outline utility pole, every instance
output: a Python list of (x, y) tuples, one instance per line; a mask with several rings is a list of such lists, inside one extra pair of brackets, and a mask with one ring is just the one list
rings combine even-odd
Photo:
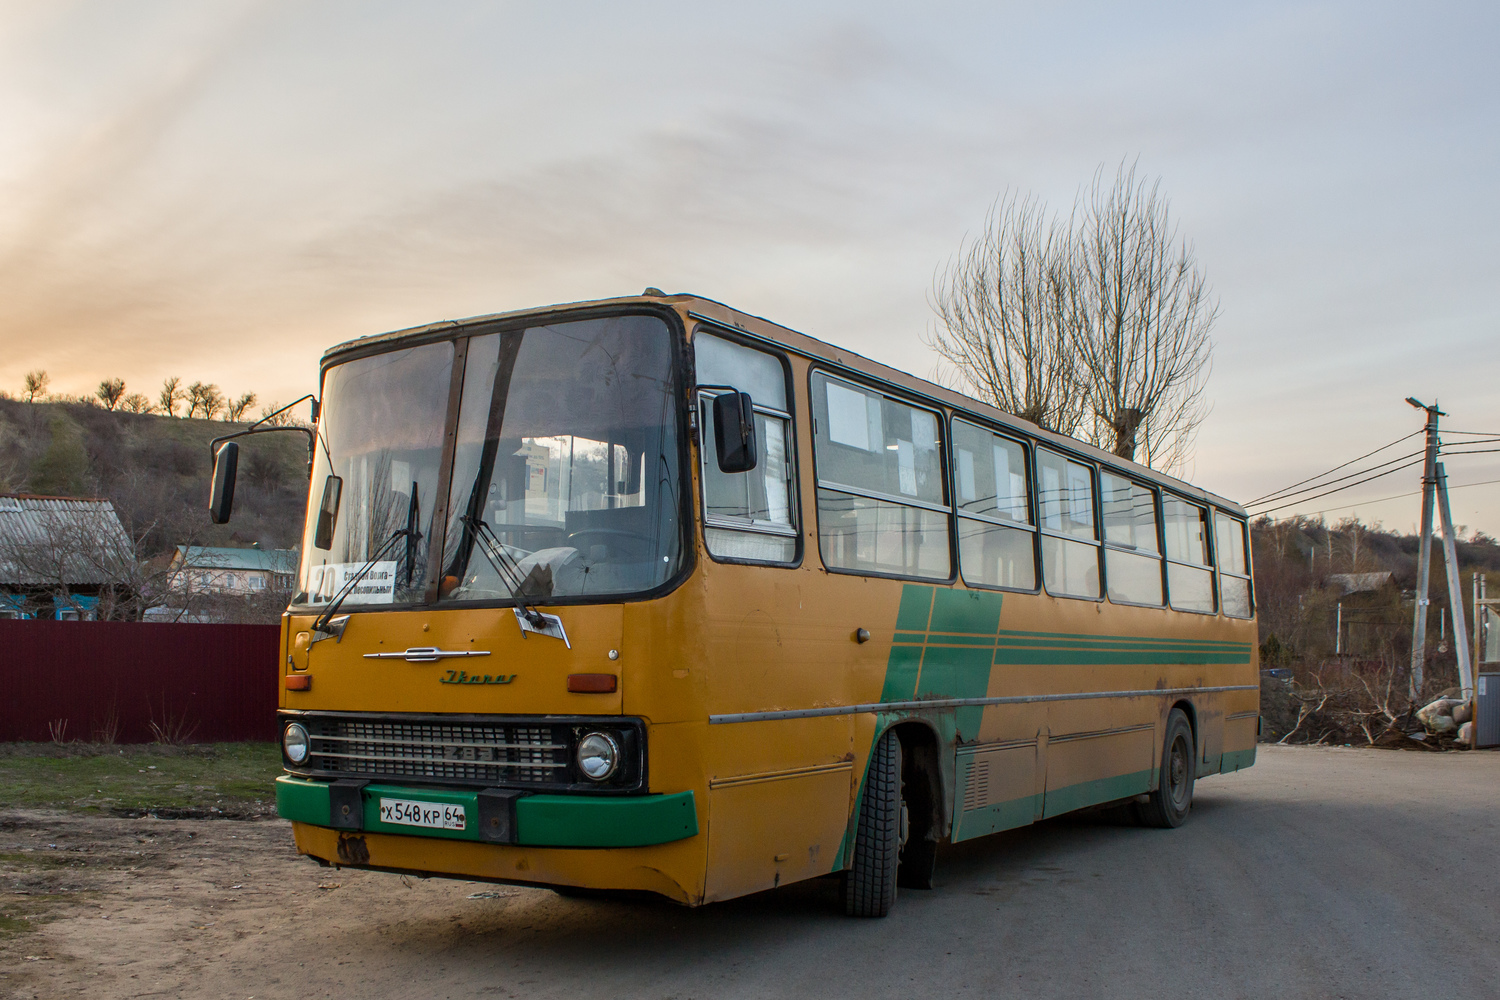
[(1424, 681), (1426, 635), (1428, 618), (1433, 504), (1436, 484), (1436, 459), (1438, 444), (1438, 418), (1444, 414), (1436, 405), (1428, 406), (1413, 397), (1407, 397), (1406, 401), (1411, 405), (1426, 412), (1426, 442), (1422, 481), (1423, 493), (1418, 568), (1419, 572), (1413, 630), (1413, 644), (1410, 677), (1410, 697), (1414, 703), (1421, 698)]
[(1467, 642), (1465, 615), (1462, 598), (1454, 528), (1451, 513), (1444, 466), (1439, 462), (1436, 466), (1437, 482), (1437, 493), (1444, 539), (1444, 553), (1451, 612), (1454, 619), (1455, 635), (1455, 647), (1461, 690), (1460, 698), (1467, 699), (1473, 696), (1474, 680)]

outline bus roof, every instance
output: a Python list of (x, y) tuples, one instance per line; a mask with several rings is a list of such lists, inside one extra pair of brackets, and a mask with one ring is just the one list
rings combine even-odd
[(1007, 427), (1047, 445), (1116, 468), (1136, 478), (1152, 481), (1182, 494), (1200, 499), (1243, 516), (1245, 510), (1233, 501), (1071, 437), (1052, 432), (967, 395), (888, 366), (857, 353), (798, 332), (767, 319), (744, 312), (714, 300), (690, 294), (651, 294), (567, 303), (445, 321), (354, 339), (329, 348), (322, 357), (321, 367), (405, 342), (442, 339), (464, 328), (530, 317), (540, 318), (620, 306), (665, 305), (685, 312), (688, 319), (706, 323), (883, 383), (891, 387), (928, 398), (954, 409)]

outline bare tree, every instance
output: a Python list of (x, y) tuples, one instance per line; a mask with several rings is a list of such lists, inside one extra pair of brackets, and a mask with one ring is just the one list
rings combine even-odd
[(148, 397), (140, 393), (131, 393), (122, 400), (120, 404), (121, 409), (126, 412), (140, 414), (150, 414), (153, 409), (152, 403)]
[(111, 378), (101, 381), (95, 394), (106, 409), (112, 411), (118, 406), (124, 395), (126, 386), (125, 381), (120, 378)]
[(176, 405), (185, 399), (185, 395), (180, 388), (181, 381), (179, 377), (173, 376), (164, 380), (158, 399), (161, 411), (170, 417), (175, 416)]
[(1101, 167), (1065, 222), (1031, 198), (1008, 194), (991, 210), (983, 237), (965, 247), (938, 279), (933, 302), (942, 325), (927, 340), (971, 391), (998, 407), (1060, 433), (1082, 437), (1122, 457), (1162, 469), (1180, 466), (1189, 456), (1196, 429), (1208, 410), (1202, 393), (1210, 370), (1210, 331), (1218, 313), (1190, 243), (1180, 239), (1157, 181), (1138, 179), (1135, 166), (1122, 164), (1109, 184)]
[(226, 409), (226, 421), (239, 422), (248, 408), (254, 405), (257, 400), (257, 395), (253, 392), (246, 392), (236, 399), (228, 403)]
[(190, 384), (187, 390), (188, 418), (201, 414), (203, 420), (213, 419), (225, 405), (225, 399), (217, 384), (208, 384), (200, 381)]
[(926, 341), (955, 369), (963, 386), (994, 406), (1061, 434), (1073, 434), (1084, 414), (1071, 342), (1074, 324), (1071, 265), (1074, 245), (1068, 228), (1033, 199), (1007, 193), (991, 210), (982, 236), (965, 247), (938, 280), (933, 299), (943, 327), (935, 330)]
[(1158, 180), (1138, 179), (1135, 166), (1122, 164), (1108, 185), (1101, 167), (1080, 207), (1080, 314), (1085, 322), (1075, 339), (1093, 418), (1089, 437), (1120, 458), (1135, 459), (1139, 451), (1145, 464), (1161, 468), (1177, 467), (1187, 459), (1197, 427), (1208, 411), (1202, 394), (1211, 365), (1212, 344), (1209, 335), (1218, 313), (1190, 243), (1180, 238)]
[(24, 390), (27, 403), (34, 403), (38, 395), (45, 395), (51, 378), (45, 370), (36, 370), (26, 373), (24, 380)]

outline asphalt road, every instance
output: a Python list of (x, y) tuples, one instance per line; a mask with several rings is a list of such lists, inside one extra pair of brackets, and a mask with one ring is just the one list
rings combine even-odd
[(92, 820), (114, 831), (90, 833), (82, 821), (26, 813), (4, 835), (34, 844), (51, 836), (63, 851), (97, 836), (97, 852), (149, 844), (131, 870), (103, 863), (78, 869), (77, 904), (0, 954), (21, 957), (0, 980), (0, 996), (413, 997), (879, 998), (924, 996), (1353, 998), (1500, 997), (1499, 752), (1432, 754), (1369, 750), (1264, 748), (1256, 768), (1200, 782), (1190, 822), (1177, 831), (1148, 830), (1084, 819), (1055, 821), (951, 848), (940, 859), (936, 890), (903, 891), (890, 918), (860, 922), (841, 916), (834, 882), (807, 883), (691, 912), (665, 903), (563, 899), (549, 892), (321, 869), (294, 856), (283, 823)]

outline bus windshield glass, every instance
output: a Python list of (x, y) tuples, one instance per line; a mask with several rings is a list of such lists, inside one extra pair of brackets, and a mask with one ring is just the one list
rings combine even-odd
[(454, 348), (449, 341), (366, 357), (330, 368), (325, 376), (307, 524), (303, 538), (301, 567), (293, 605), (327, 606), (346, 586), (350, 591), (340, 606), (383, 605), (420, 601), (425, 586)]
[(683, 560), (678, 408), (670, 330), (661, 318), (626, 315), (481, 335), (470, 339), (464, 376), (439, 592), (441, 601), (498, 601), (540, 602), (645, 593), (666, 584), (678, 571)]

